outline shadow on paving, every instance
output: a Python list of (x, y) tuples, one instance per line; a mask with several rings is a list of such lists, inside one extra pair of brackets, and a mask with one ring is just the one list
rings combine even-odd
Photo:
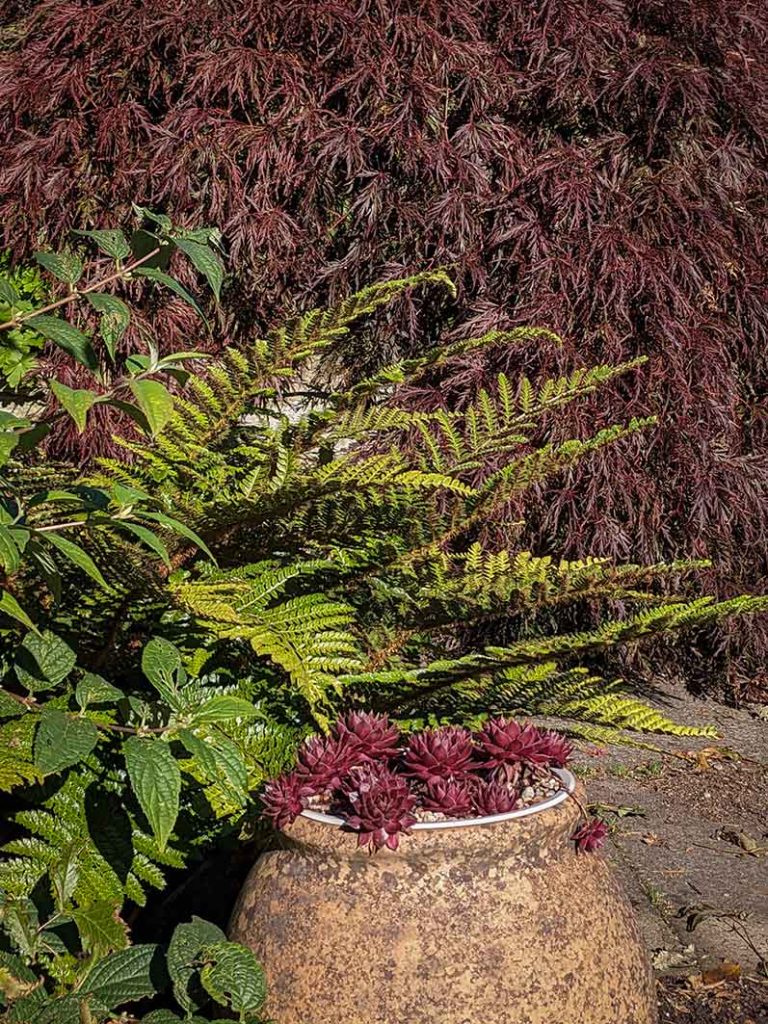
[(660, 692), (660, 706), (681, 722), (694, 725), (715, 724), (721, 736), (717, 739), (647, 737), (667, 753), (624, 747), (602, 751), (583, 744), (575, 759), (576, 771), (584, 779), (592, 807), (611, 824), (611, 855), (638, 914), (643, 932), (662, 982), (662, 1021), (721, 1024), (768, 1024), (768, 721), (748, 709), (727, 708), (712, 701), (694, 698), (681, 687), (666, 684)]

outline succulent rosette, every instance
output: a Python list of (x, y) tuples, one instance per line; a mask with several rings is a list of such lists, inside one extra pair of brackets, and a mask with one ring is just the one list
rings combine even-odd
[(518, 797), (516, 792), (503, 782), (495, 781), (484, 781), (480, 780), (473, 790), (473, 808), (477, 816), (489, 816), (507, 813), (518, 808)]
[(282, 829), (293, 823), (304, 808), (304, 797), (302, 781), (296, 772), (289, 772), (267, 783), (261, 796), (263, 813), (277, 829)]
[(604, 845), (608, 832), (608, 827), (605, 822), (597, 818), (591, 818), (585, 822), (573, 833), (572, 838), (579, 852), (590, 853), (599, 849)]
[(464, 818), (473, 816), (474, 812), (473, 791), (474, 787), (468, 781), (451, 781), (438, 779), (427, 784), (426, 792), (422, 799), (421, 806), (427, 811), (440, 813), (452, 818)]
[(488, 767), (498, 767), (523, 763), (534, 764), (546, 763), (546, 758), (542, 756), (542, 732), (530, 723), (522, 725), (516, 721), (504, 718), (495, 718), (486, 722), (475, 736), (476, 740)]
[(410, 790), (406, 779), (385, 767), (374, 765), (366, 765), (351, 772), (344, 789), (344, 795), (348, 803), (348, 810), (345, 816), (346, 826), (358, 832), (358, 846), (369, 845), (374, 851), (385, 846), (392, 850), (397, 849), (400, 834), (406, 832), (416, 821), (413, 811), (416, 804), (416, 797)]
[(303, 783), (307, 794), (319, 794), (339, 788), (351, 768), (361, 762), (356, 749), (343, 737), (315, 737), (307, 739), (299, 751), (296, 773)]
[(471, 735), (464, 729), (457, 727), (445, 727), (437, 729), (430, 729), (415, 735), (411, 738), (403, 757), (404, 772), (427, 783), (439, 780), (454, 780), (466, 776), (473, 766), (473, 748)]
[(388, 716), (359, 712), (352, 712), (338, 720), (331, 734), (355, 751), (358, 756), (366, 761), (382, 761), (397, 757), (399, 752), (400, 736), (399, 729), (389, 721)]
[[(573, 746), (559, 734), (502, 717), (490, 719), (475, 733), (464, 727), (450, 726), (426, 729), (405, 739), (386, 715), (352, 712), (339, 719), (327, 736), (311, 736), (299, 749), (296, 768), (268, 783), (262, 793), (263, 814), (278, 828), (286, 828), (305, 810), (328, 811), (342, 819), (342, 828), (358, 832), (358, 843), (374, 852), (385, 847), (396, 851), (400, 840), (418, 820), (461, 819), (504, 814), (552, 795), (551, 770), (566, 766)], [(572, 837), (579, 851), (589, 852), (602, 846), (608, 829), (596, 818), (580, 826)]]

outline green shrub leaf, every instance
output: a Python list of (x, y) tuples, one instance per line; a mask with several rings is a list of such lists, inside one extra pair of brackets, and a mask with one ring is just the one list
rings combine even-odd
[(165, 545), (155, 533), (140, 524), (127, 520), (119, 520), (115, 522), (116, 526), (129, 532), (140, 539), (144, 544), (160, 556), (169, 569), (171, 565), (169, 553)]
[(98, 361), (89, 339), (84, 333), (67, 322), (57, 317), (45, 314), (41, 314), (28, 319), (27, 324), (47, 339), (51, 341), (93, 372), (98, 368)]
[(90, 704), (114, 703), (124, 696), (123, 692), (95, 673), (86, 673), (76, 686), (75, 697), (79, 706), (84, 709)]
[(266, 982), (263, 969), (250, 949), (233, 942), (219, 942), (207, 947), (204, 953), (207, 962), (201, 971), (200, 976), (204, 988), (215, 1001), (223, 1005), (229, 1005), (236, 1013), (254, 1013), (260, 1009), (266, 996)]
[(44, 268), (53, 274), (60, 280), (72, 285), (76, 284), (82, 275), (84, 269), (83, 264), (79, 257), (73, 253), (36, 252), (34, 256), (35, 260)]
[(142, 276), (165, 286), (175, 294), (189, 304), (197, 313), (207, 326), (208, 322), (202, 310), (193, 296), (180, 284), (176, 281), (171, 276), (159, 269), (150, 267), (141, 267), (132, 273), (135, 276)]
[(148, 519), (159, 523), (175, 533), (180, 535), (189, 540), (202, 550), (212, 561), (216, 561), (214, 556), (210, 549), (199, 535), (183, 523), (163, 513), (142, 511), (141, 514), (144, 519)]
[(96, 964), (84, 981), (81, 991), (84, 995), (90, 995), (99, 1003), (110, 1008), (147, 997), (164, 988), (168, 981), (160, 946), (147, 944), (133, 946), (110, 955)]
[(130, 308), (120, 299), (110, 294), (97, 292), (89, 292), (86, 297), (95, 310), (102, 314), (100, 321), (99, 331), (111, 358), (114, 362), (116, 348), (123, 336), (130, 322), (131, 315)]
[(0, 524), (0, 564), (9, 572), (13, 572), (18, 568), (20, 561), (20, 552), (13, 534), (9, 528), (4, 524)]
[(54, 379), (50, 384), (51, 390), (62, 406), (69, 414), (75, 422), (80, 433), (85, 430), (88, 412), (98, 397), (94, 392), (84, 389), (72, 389)]
[(37, 627), (17, 601), (7, 590), (0, 593), (0, 611), (37, 633)]
[[(7, 277), (0, 275), (0, 301), (14, 307), (19, 302), (20, 298), (19, 292)], [(9, 314), (8, 319), (11, 319)]]
[(53, 531), (47, 531), (46, 540), (70, 561), (107, 591), (109, 586), (90, 555), (78, 545), (59, 534)]
[(130, 737), (123, 746), (127, 770), (131, 785), (139, 803), (161, 848), (165, 847), (178, 815), (181, 780), (179, 765), (173, 756), (167, 743), (157, 739)]
[(129, 386), (149, 425), (151, 434), (155, 436), (160, 433), (173, 415), (174, 405), (173, 397), (161, 382), (153, 380), (131, 380)]
[(208, 246), (189, 239), (175, 238), (175, 242), (179, 250), (185, 253), (198, 271), (205, 276), (218, 302), (221, 288), (224, 278), (224, 266), (220, 257)]
[(60, 858), (49, 869), (49, 874), (51, 886), (57, 909), (64, 911), (77, 885), (80, 872), (80, 857), (82, 853), (82, 845), (75, 842), (70, 842), (62, 849)]
[(70, 647), (56, 635), (47, 630), (41, 634), (28, 634), (16, 654), (15, 667), (17, 678), (24, 687), (33, 692), (50, 689), (64, 680), (75, 666), (76, 656)]
[(62, 770), (84, 759), (94, 748), (98, 740), (98, 731), (96, 725), (88, 719), (73, 717), (60, 710), (46, 706), (41, 713), (34, 744), (34, 763), (45, 776)]
[(89, 238), (94, 241), (102, 252), (116, 260), (123, 260), (131, 254), (131, 249), (123, 232), (118, 229), (102, 229), (104, 230), (74, 231), (75, 235)]
[(179, 924), (174, 931), (167, 949), (166, 963), (176, 1001), (188, 1012), (198, 1008), (208, 999), (199, 979), (199, 959), (204, 948), (212, 944), (226, 941), (226, 936), (217, 926), (198, 917), (193, 917), (190, 922)]
[(70, 915), (76, 924), (84, 950), (93, 954), (97, 957), (101, 957), (111, 951), (123, 949), (128, 945), (128, 929), (124, 921), (120, 918), (118, 909), (112, 902), (100, 901), (83, 908), (73, 909)]
[(254, 705), (248, 701), (235, 696), (223, 695), (217, 695), (199, 706), (194, 712), (192, 718), (192, 724), (197, 725), (227, 722), (239, 718), (244, 719), (253, 718), (258, 712)]

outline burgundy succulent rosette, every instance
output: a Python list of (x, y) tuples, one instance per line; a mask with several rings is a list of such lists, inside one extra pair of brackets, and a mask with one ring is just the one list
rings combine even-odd
[[(358, 832), (358, 843), (374, 851), (386, 846), (395, 851), (401, 838), (418, 820), (462, 819), (502, 814), (526, 805), (541, 786), (553, 788), (553, 768), (564, 768), (572, 752), (571, 744), (557, 733), (505, 718), (489, 719), (478, 731), (452, 726), (430, 729), (405, 737), (385, 715), (354, 712), (338, 720), (328, 736), (312, 736), (300, 747), (296, 768), (267, 783), (262, 794), (263, 812), (279, 830), (288, 826), (306, 809), (323, 811), (342, 817), (345, 829)], [(589, 820), (573, 836), (579, 850), (590, 851), (602, 845), (607, 830), (601, 821)]]

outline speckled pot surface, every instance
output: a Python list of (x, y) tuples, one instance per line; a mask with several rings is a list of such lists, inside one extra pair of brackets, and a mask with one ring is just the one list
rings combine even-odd
[(372, 857), (356, 847), (356, 836), (301, 816), (290, 829), (283, 848), (264, 854), (254, 866), (242, 890), (230, 924), (230, 937), (251, 947), (266, 967), (269, 989), (267, 1012), (280, 1024), (657, 1024), (652, 972), (631, 909), (602, 854), (577, 854), (570, 838), (580, 815), (574, 799), (558, 805), (526, 816), (466, 827), (414, 830), (394, 853), (384, 849)]

